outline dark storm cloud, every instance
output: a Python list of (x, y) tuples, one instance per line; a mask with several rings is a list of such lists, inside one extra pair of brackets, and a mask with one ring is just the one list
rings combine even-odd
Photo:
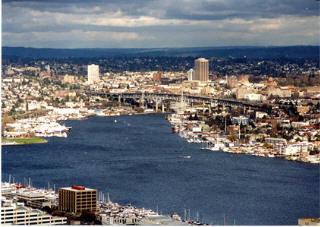
[(36, 0), (3, 0), (2, 24), (4, 45), (54, 46), (58, 47), (65, 43), (71, 43), (75, 47), (79, 46), (106, 47), (112, 45), (136, 47), (140, 45), (144, 47), (173, 46), (192, 46), (197, 45), (201, 46), (218, 45), (269, 45), (314, 44), (319, 43), (317, 28), (319, 28), (319, 2), (312, 0), (182, 0)]
[(150, 15), (150, 11), (164, 11), (162, 18), (196, 20), (216, 20), (230, 18), (240, 18), (247, 19), (260, 17), (263, 18), (273, 18), (284, 15), (307, 16), (317, 16), (319, 13), (319, 3), (315, 0), (221, 0), (217, 1), (203, 0), (190, 1), (178, 0), (109, 0), (105, 1), (101, 0), (90, 1), (86, 0), (67, 0), (69, 1), (57, 0), (53, 1), (47, 0), (4, 0), (3, 3), (18, 7), (29, 8), (34, 10), (54, 12), (73, 13), (81, 13), (85, 11), (95, 13), (114, 12), (118, 10), (129, 16), (133, 16)]
[[(67, 0), (69, 1), (59, 0), (50, 1), (44, 0), (4, 0), (3, 2), (8, 5), (14, 7), (18, 7), (35, 10), (42, 11), (53, 12), (66, 13), (81, 14), (85, 12), (96, 13), (96, 14), (108, 12), (113, 12), (121, 10), (121, 11), (125, 12), (129, 15), (139, 15), (139, 9), (145, 4), (140, 4), (145, 1), (139, 1), (133, 0), (129, 1), (125, 0), (107, 0), (109, 1), (99, 0), (90, 1), (82, 0)], [(145, 3), (150, 2), (149, 0)]]
[(319, 15), (319, 3), (314, 0), (240, 0), (231, 0), (227, 1), (200, 1), (193, 4), (193, 9), (187, 6), (183, 6), (175, 8), (168, 8), (166, 15), (168, 18), (172, 18), (200, 20), (218, 20), (230, 18), (240, 18), (244, 19), (259, 18), (275, 18), (280, 16), (289, 15), (302, 17), (317, 16)]

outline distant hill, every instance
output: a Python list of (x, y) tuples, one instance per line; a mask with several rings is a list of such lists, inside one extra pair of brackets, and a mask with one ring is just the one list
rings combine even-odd
[(105, 48), (89, 49), (62, 49), (40, 48), (10, 47), (2, 47), (2, 54), (4, 59), (14, 57), (38, 59), (45, 58), (82, 58), (103, 57), (126, 56), (146, 57), (147, 56), (151, 57), (162, 56), (183, 57), (190, 56), (195, 57), (199, 56), (207, 58), (213, 57), (222, 58), (279, 58), (283, 57), (290, 58), (319, 58), (319, 46), (294, 46), (272, 47), (247, 47), (244, 46), (240, 47), (204, 47), (182, 48), (111, 48), (103, 49)]

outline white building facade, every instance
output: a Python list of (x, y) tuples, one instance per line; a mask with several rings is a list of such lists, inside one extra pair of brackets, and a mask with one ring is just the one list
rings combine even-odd
[(88, 83), (91, 84), (98, 83), (100, 81), (99, 76), (99, 66), (94, 64), (90, 64), (92, 65), (88, 65)]
[(66, 225), (67, 223), (67, 218), (65, 217), (54, 217), (44, 212), (37, 209), (33, 209), (29, 207), (25, 207), (23, 203), (17, 203), (2, 197), (1, 200), (1, 225), (7, 225), (11, 224), (16, 225)]
[(195, 79), (195, 74), (193, 69), (190, 69), (187, 73), (188, 77), (188, 81), (196, 80)]

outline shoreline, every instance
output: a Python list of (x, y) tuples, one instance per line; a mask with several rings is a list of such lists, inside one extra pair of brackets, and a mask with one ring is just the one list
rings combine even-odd
[[(29, 137), (27, 138), (1, 138), (1, 146), (20, 146), (32, 144), (41, 144), (50, 142), (42, 137)], [(62, 122), (70, 120), (78, 121), (79, 120), (88, 120), (89, 117), (109, 117), (128, 116), (141, 115), (160, 114), (168, 114), (169, 112), (149, 112), (145, 113), (133, 113), (129, 114), (111, 115), (104, 115), (92, 114), (88, 114), (84, 117), (86, 117), (86, 119), (68, 119), (58, 120), (57, 118), (57, 122)]]
[[(11, 139), (2, 138), (1, 146), (15, 146), (22, 145), (37, 144), (48, 143), (48, 140), (45, 139), (41, 137), (33, 137), (29, 138), (9, 138)], [(317, 165), (320, 164), (320, 163), (316, 162), (313, 162), (304, 158), (297, 158), (288, 156), (286, 157), (278, 157), (259, 154), (257, 154), (250, 152), (244, 152), (246, 151), (239, 152), (239, 150), (228, 149), (228, 151), (221, 150), (221, 152), (227, 153), (238, 154), (245, 154), (259, 157), (268, 158), (282, 158), (287, 160), (288, 161), (293, 161), (297, 162), (313, 164)], [(117, 114), (108, 115), (104, 114), (85, 114), (85, 119), (81, 118), (77, 119), (68, 118), (62, 119), (61, 120), (57, 119), (56, 118), (57, 122), (62, 121), (75, 120), (73, 121), (84, 120), (88, 120), (89, 117), (112, 117), (129, 116), (140, 115), (161, 114), (172, 114), (172, 112), (158, 112), (154, 111), (156, 112), (145, 112), (141, 113), (135, 112), (137, 113)], [(165, 118), (170, 124), (170, 125), (174, 127), (174, 125), (167, 117)], [(206, 150), (210, 150), (212, 149), (207, 149), (203, 148)], [(181, 137), (180, 133), (177, 134)]]
[(27, 138), (9, 138), (11, 139), (6, 138), (2, 138), (1, 141), (1, 146), (17, 146), (22, 145), (37, 144), (41, 144), (48, 143), (48, 140), (45, 139), (41, 137), (29, 137)]
[[(273, 152), (273, 150), (268, 149), (263, 146), (263, 143), (258, 143), (250, 144), (252, 143), (239, 144), (237, 145), (230, 141), (226, 139), (226, 135), (211, 134), (207, 132), (194, 132), (190, 131), (187, 125), (192, 123), (187, 121), (186, 121), (179, 117), (179, 114), (173, 114), (167, 119), (170, 123), (172, 128), (172, 132), (176, 134), (181, 138), (190, 143), (196, 143), (207, 144), (207, 147), (199, 148), (202, 150), (206, 150), (214, 152), (219, 152), (235, 154), (245, 154), (247, 155), (265, 158), (281, 158), (290, 161), (319, 165), (320, 161), (318, 157), (314, 157), (308, 153), (306, 153), (302, 156), (299, 156), (299, 154), (284, 154)], [(199, 125), (199, 121), (195, 122), (192, 124)]]

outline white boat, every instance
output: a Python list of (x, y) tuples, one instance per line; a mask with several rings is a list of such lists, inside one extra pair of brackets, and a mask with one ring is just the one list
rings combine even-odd
[(210, 149), (212, 151), (220, 151), (225, 149), (226, 148), (224, 143), (218, 142), (213, 145), (215, 146), (211, 146)]

